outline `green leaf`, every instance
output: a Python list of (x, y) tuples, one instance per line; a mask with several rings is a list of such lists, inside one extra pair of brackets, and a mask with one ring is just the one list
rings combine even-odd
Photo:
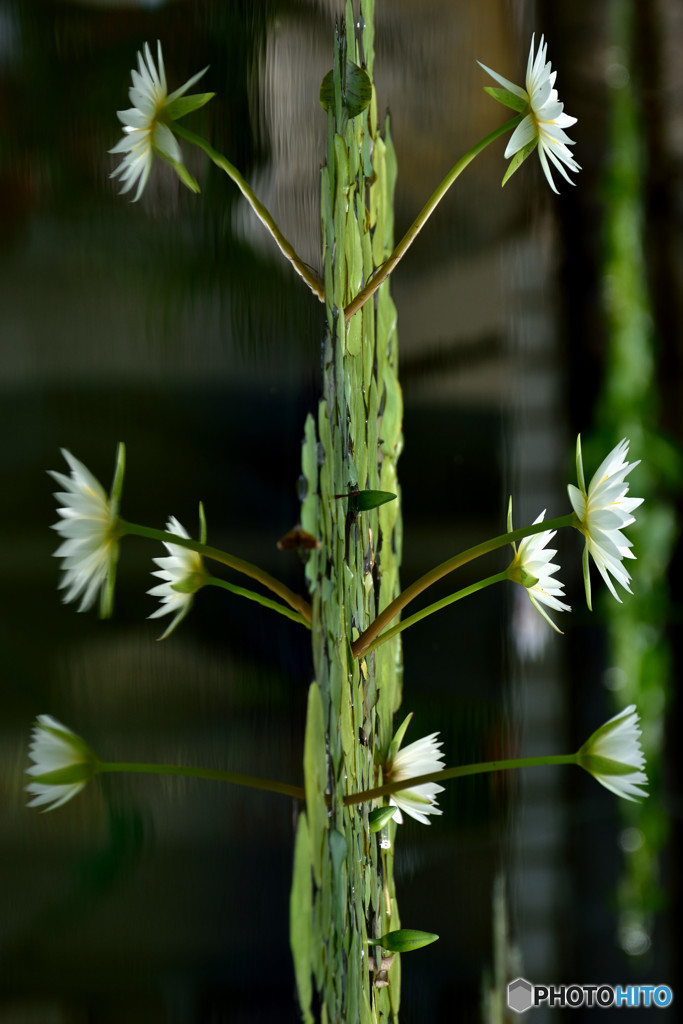
[(536, 148), (538, 144), (538, 138), (535, 138), (515, 154), (512, 159), (501, 183), (502, 188), (526, 159)]
[(360, 512), (367, 511), (380, 506), (396, 499), (397, 495), (391, 492), (376, 490), (363, 490), (349, 496), (354, 509)]
[(529, 102), (516, 95), (510, 91), (504, 88), (485, 86), (484, 91), (497, 101), (504, 105), (521, 113), (526, 113), (529, 109)]
[[(353, 62), (347, 60), (346, 67), (345, 81), (342, 91), (342, 103), (349, 117), (353, 118), (362, 112), (369, 105), (372, 95), (372, 84), (369, 77), (365, 71)], [(324, 77), (321, 83), (319, 94), (320, 103), (325, 111), (334, 110), (335, 103), (333, 73), (331, 69)]]
[(438, 940), (439, 936), (434, 933), (430, 933), (412, 929), (400, 929), (386, 934), (376, 941), (375, 945), (380, 945), (387, 950), (395, 952), (406, 952), (423, 947)]
[(177, 120), (202, 107), (208, 103), (216, 94), (212, 92), (179, 97), (168, 105), (163, 112), (163, 119), (172, 121)]
[(346, 69), (346, 89), (343, 95), (343, 101), (348, 113), (352, 118), (358, 115), (369, 105), (372, 95), (372, 85), (369, 77), (365, 71), (357, 65), (351, 62), (347, 62)]
[(333, 71), (329, 70), (323, 78), (320, 86), (319, 95), (319, 99), (322, 106), (325, 111), (334, 110), (334, 94)]
[(304, 1022), (312, 1024), (314, 1019), (310, 1010), (313, 993), (311, 972), (312, 922), (312, 881), (309, 840), (306, 815), (302, 812), (299, 817), (295, 842), (293, 876), (290, 898), (290, 946), (292, 953), (298, 996)]
[(388, 805), (383, 807), (377, 808), (370, 812), (369, 817), (369, 830), (372, 834), (378, 832), (388, 824), (396, 812), (396, 806)]
[(310, 686), (309, 691), (304, 744), (304, 778), (309, 830), (310, 857), (316, 883), (320, 888), (322, 881), (323, 850), (328, 823), (327, 809), (324, 795), (327, 779), (324, 715), (320, 687), (314, 681)]

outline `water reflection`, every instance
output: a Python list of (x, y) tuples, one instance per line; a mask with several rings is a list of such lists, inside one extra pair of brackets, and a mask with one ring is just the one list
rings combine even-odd
[[(125, 439), (130, 453), (123, 513), (161, 527), (169, 514), (193, 524), (200, 497), (207, 510), (210, 541), (241, 553), (301, 589), (302, 566), (275, 544), (299, 519), (296, 491), (304, 417), (317, 398), (322, 312), (218, 173), (195, 160), (204, 195), (195, 199), (162, 166), (137, 207), (118, 198), (108, 176), (133, 53), (145, 39), (162, 38), (171, 84), (207, 63), (216, 99), (201, 116), (208, 134), (245, 172), (306, 260), (318, 267), (318, 169), (325, 156), (325, 120), (317, 100), (318, 82), (331, 63), (335, 3), (215, 3), (140, 7), (57, 4), (45, 10), (7, 1), (0, 9), (0, 69), (16, 101), (4, 112), (2, 284), (5, 536), (2, 634), (4, 654), (3, 827), (3, 1011), (7, 1020), (91, 1012), (99, 1020), (296, 1020), (287, 925), (294, 809), (287, 801), (198, 782), (116, 777), (96, 785), (54, 816), (26, 813), (21, 789), (31, 717), (49, 711), (80, 732), (107, 758), (203, 764), (299, 781), (306, 692), (311, 673), (308, 637), (222, 594), (199, 594), (193, 614), (167, 643), (155, 644), (159, 624), (144, 621), (156, 603), (145, 595), (156, 547), (131, 540), (122, 556), (115, 620), (104, 624), (59, 605), (48, 470), (64, 444), (105, 480), (116, 441)], [(557, 235), (546, 205), (534, 197), (537, 168), (500, 194), (501, 152), (490, 152), (458, 188), (396, 276), (404, 386), (406, 450), (400, 465), (406, 526), (404, 580), (498, 528), (507, 493), (514, 489), (520, 521), (557, 502), (564, 480), (566, 374), (553, 301)], [(477, 1013), (482, 966), (491, 960), (490, 894), (497, 867), (506, 859), (525, 971), (551, 977), (569, 962), (585, 926), (572, 908), (585, 854), (574, 850), (614, 808), (555, 772), (529, 777), (462, 781), (443, 793), (444, 816), (427, 832), (409, 822), (401, 834), (395, 862), (402, 916), (440, 933), (440, 943), (404, 966), (405, 1019), (438, 1020), (457, 998), (465, 1016)], [(506, 646), (510, 596), (504, 591), (479, 595), (450, 618), (433, 618), (405, 642), (405, 711), (415, 710), (415, 736), (438, 730), (457, 760), (483, 760), (521, 743), (526, 754), (571, 747), (571, 671), (555, 639), (538, 662), (524, 661)], [(528, 13), (524, 4), (511, 13), (495, 3), (435, 3), (420, 8), (406, 2), (379, 5), (377, 79), (380, 107), (389, 101), (399, 161), (398, 232), (404, 228), (456, 155), (498, 122), (499, 113), (481, 90), (475, 56), (515, 77), (509, 42)], [(601, 908), (616, 868), (606, 855), (585, 904), (594, 901), (587, 942), (595, 950), (611, 940), (611, 918)], [(619, 939), (630, 954), (646, 952), (650, 939), (635, 928)], [(599, 826), (605, 849), (617, 848), (612, 817)], [(618, 834), (623, 850), (636, 850), (631, 828)]]

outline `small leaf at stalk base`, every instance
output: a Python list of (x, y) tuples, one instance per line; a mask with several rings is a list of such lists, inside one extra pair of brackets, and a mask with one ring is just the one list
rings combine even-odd
[(393, 952), (406, 952), (423, 947), (436, 941), (440, 937), (436, 934), (410, 929), (401, 929), (389, 932), (370, 944), (380, 945), (384, 948)]
[(370, 812), (369, 817), (369, 830), (372, 834), (378, 832), (388, 824), (396, 812), (396, 807), (389, 805), (383, 807), (377, 808)]
[[(342, 101), (347, 114), (352, 118), (358, 115), (369, 105), (372, 95), (372, 85), (369, 77), (365, 71), (353, 62), (348, 61), (346, 65), (345, 81), (342, 85)], [(320, 103), (326, 111), (333, 110), (335, 105), (333, 71), (331, 70), (324, 77), (321, 83), (319, 95)]]
[(526, 113), (529, 109), (529, 103), (505, 88), (501, 88), (485, 86), (484, 91), (496, 100), (507, 107), (522, 113)]

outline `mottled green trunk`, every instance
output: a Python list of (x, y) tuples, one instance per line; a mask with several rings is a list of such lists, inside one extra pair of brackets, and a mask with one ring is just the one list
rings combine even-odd
[[(396, 312), (387, 283), (348, 324), (344, 324), (343, 309), (393, 247), (393, 194), (396, 170), (388, 119), (379, 133), (374, 88), (370, 106), (353, 119), (346, 115), (343, 101), (346, 60), (362, 66), (373, 79), (374, 0), (361, 2), (359, 28), (348, 0), (345, 25), (336, 39), (334, 73), (335, 111), (329, 111), (328, 158), (321, 179), (321, 211), (327, 322), (323, 361), (323, 393), (316, 416), (307, 419), (302, 467), (307, 487), (302, 509), (302, 527), (322, 541), (306, 566), (312, 600), (315, 679), (310, 689), (305, 749), (306, 812), (300, 818), (296, 844), (292, 904), (292, 944), (300, 999), (306, 1021), (317, 1015), (331, 1023), (396, 1019), (400, 992), (400, 957), (388, 971), (388, 986), (377, 986), (368, 967), (368, 940), (400, 926), (393, 882), (393, 851), (380, 848), (380, 835), (368, 832), (368, 805), (344, 808), (343, 795), (376, 785), (382, 774), (377, 764), (391, 741), (393, 716), (402, 695), (400, 641), (388, 643), (360, 663), (351, 656), (350, 643), (398, 593), (401, 546), (400, 495), (395, 467), (402, 445), (402, 401), (398, 378)], [(353, 500), (343, 496), (355, 490), (376, 489), (397, 493), (398, 499), (368, 512), (355, 512)]]

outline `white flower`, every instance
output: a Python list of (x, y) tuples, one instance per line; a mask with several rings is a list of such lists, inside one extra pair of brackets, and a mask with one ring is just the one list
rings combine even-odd
[(629, 486), (624, 479), (639, 462), (627, 463), (629, 441), (625, 438), (614, 448), (598, 468), (586, 490), (584, 478), (580, 435), (578, 435), (576, 455), (578, 486), (568, 485), (568, 494), (577, 519), (577, 527), (586, 537), (583, 561), (584, 579), (588, 608), (592, 608), (589, 563), (589, 554), (615, 599), (621, 601), (610, 578), (610, 574), (630, 593), (630, 576), (622, 563), (624, 558), (636, 558), (631, 551), (632, 543), (621, 531), (635, 521), (632, 512), (643, 502), (643, 498), (626, 498)]
[(100, 596), (100, 617), (111, 616), (118, 548), (117, 520), (125, 466), (125, 446), (120, 442), (117, 452), (117, 458), (111, 497), (108, 497), (102, 486), (86, 467), (67, 450), (60, 449), (71, 469), (71, 477), (55, 471), (47, 471), (65, 489), (55, 493), (56, 499), (64, 505), (57, 510), (62, 519), (52, 526), (64, 540), (53, 555), (62, 558), (63, 579), (59, 589), (67, 589), (62, 601), (68, 603), (80, 597), (79, 611), (87, 610), (92, 606), (99, 590)]
[(34, 764), (26, 770), (27, 774), (38, 777), (37, 781), (29, 783), (24, 789), (35, 796), (27, 806), (37, 806), (52, 804), (44, 810), (52, 810), (62, 805), (80, 792), (95, 773), (97, 758), (82, 739), (49, 715), (39, 715), (33, 729), (29, 755)]
[(171, 165), (187, 187), (196, 192), (199, 186), (183, 165), (181, 151), (169, 124), (204, 105), (215, 94), (207, 93), (180, 98), (206, 72), (206, 68), (194, 75), (177, 90), (168, 95), (161, 45), (157, 42), (157, 70), (148, 43), (144, 45), (144, 54), (138, 51), (138, 70), (132, 69), (131, 73), (133, 84), (129, 91), (132, 108), (116, 113), (123, 125), (124, 138), (108, 152), (128, 154), (109, 177), (120, 176), (123, 186), (120, 193), (127, 193), (137, 182), (137, 189), (133, 202), (139, 199), (148, 180), (155, 153)]
[(641, 732), (635, 705), (630, 705), (598, 729), (577, 753), (578, 763), (595, 777), (602, 785), (619, 796), (629, 800), (646, 797), (648, 793), (640, 787), (647, 785), (647, 777), (644, 772), (645, 760), (640, 743)]
[[(437, 740), (438, 733), (434, 733), (410, 744), (402, 750), (398, 749), (412, 714), (406, 719), (394, 737), (384, 775), (385, 782), (398, 782), (442, 770), (446, 766), (441, 759), (440, 749), (442, 742)], [(436, 804), (436, 794), (443, 791), (444, 787), (434, 783), (422, 783), (409, 790), (401, 790), (392, 794), (389, 802), (398, 808), (392, 817), (400, 824), (404, 823), (401, 810), (423, 824), (431, 824), (427, 815), (439, 815), (443, 814)]]
[(552, 71), (550, 62), (546, 62), (547, 46), (542, 35), (538, 51), (534, 56), (535, 35), (532, 35), (526, 75), (526, 90), (516, 85), (478, 61), (482, 68), (503, 86), (504, 90), (486, 88), (489, 93), (501, 102), (525, 115), (515, 129), (509, 141), (504, 154), (506, 158), (515, 157), (503, 180), (503, 185), (532, 151), (536, 148), (542, 168), (551, 188), (557, 193), (548, 160), (549, 160), (570, 184), (574, 184), (565, 171), (565, 166), (573, 171), (581, 170), (567, 146), (575, 144), (563, 130), (578, 120), (565, 114), (554, 85), (557, 73)]
[[(557, 551), (553, 549), (546, 550), (545, 546), (557, 531), (545, 531), (522, 539), (518, 548), (512, 543), (515, 556), (507, 571), (509, 578), (525, 587), (526, 591), (533, 606), (557, 633), (562, 633), (541, 605), (544, 605), (557, 611), (570, 611), (571, 607), (558, 599), (564, 596), (563, 584), (552, 577), (560, 567), (550, 561)], [(510, 498), (508, 514), (508, 532), (512, 532), (512, 503)], [(534, 521), (534, 525), (544, 521), (546, 509)]]
[[(163, 542), (170, 556), (152, 559), (160, 568), (151, 574), (165, 581), (146, 592), (161, 599), (161, 606), (148, 617), (155, 618), (168, 614), (175, 613), (175, 617), (169, 626), (159, 639), (165, 639), (188, 613), (192, 605), (194, 595), (205, 583), (206, 577), (201, 556), (193, 550), (168, 542)], [(166, 525), (167, 532), (189, 539), (188, 533), (175, 517), (170, 517)], [(205, 544), (205, 524), (202, 508), (200, 504), (200, 517), (201, 523), (200, 542)]]

